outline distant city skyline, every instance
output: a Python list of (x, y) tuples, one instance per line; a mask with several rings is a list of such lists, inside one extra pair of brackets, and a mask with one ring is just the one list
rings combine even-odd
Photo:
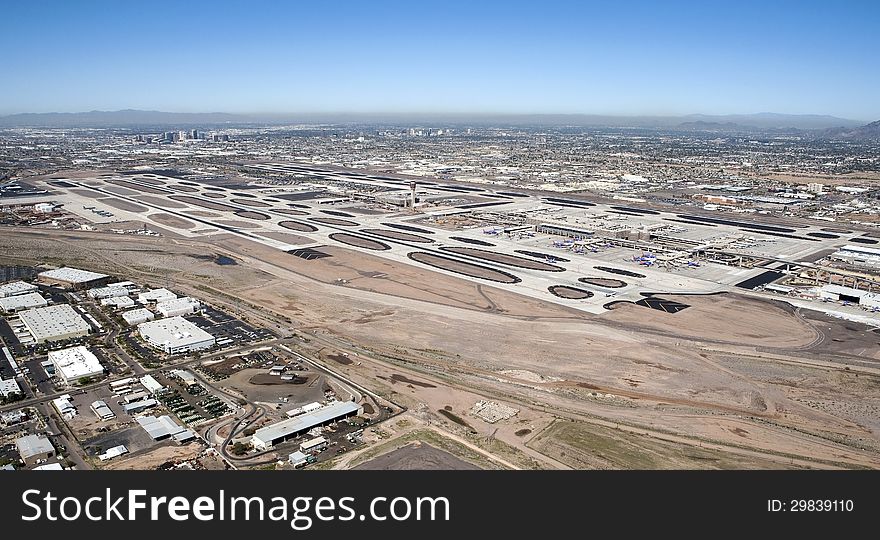
[(880, 70), (876, 69), (876, 54), (880, 49), (880, 3), (871, 1), (817, 2), (631, 2), (623, 4), (588, 2), (405, 2), (399, 1), (312, 3), (252, 1), (195, 1), (158, 5), (97, 1), (4, 4), (4, 31), (0, 35), (0, 47), (5, 84), (0, 87), (0, 114), (132, 109), (180, 112), (277, 113), (575, 114), (639, 116), (714, 115), (759, 113), (820, 114), (868, 122), (880, 119)]

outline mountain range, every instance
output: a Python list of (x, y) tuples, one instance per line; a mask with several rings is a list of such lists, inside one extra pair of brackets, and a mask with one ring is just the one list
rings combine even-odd
[(859, 121), (824, 115), (796, 115), (769, 113), (738, 115), (630, 116), (567, 114), (493, 114), (341, 113), (234, 114), (217, 112), (207, 113), (179, 113), (128, 109), (115, 111), (96, 111), (72, 113), (25, 113), (0, 116), (0, 127), (77, 128), (102, 127), (168, 127), (172, 128), (211, 127), (222, 125), (261, 125), (301, 123), (306, 124), (314, 123), (339, 124), (349, 123), (374, 124), (461, 125), (603, 127), (632, 128), (653, 128), (719, 132), (762, 131), (808, 132), (818, 136), (858, 138), (876, 138), (880, 129), (880, 121), (865, 125)]

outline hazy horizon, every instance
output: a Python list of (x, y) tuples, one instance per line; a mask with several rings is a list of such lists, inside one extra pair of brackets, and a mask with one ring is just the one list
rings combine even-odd
[(187, 113), (224, 112), (235, 114), (569, 115), (628, 116), (746, 115), (766, 111), (782, 114), (823, 115), (868, 122), (880, 119), (880, 76), (873, 53), (880, 49), (880, 36), (872, 26), (880, 17), (880, 4), (856, 1), (817, 5), (786, 1), (768, 4), (751, 0), (728, 6), (685, 1), (630, 3), (624, 6), (569, 1), (484, 3), (476, 5), (462, 1), (410, 3), (393, 0), (372, 3), (338, 2), (331, 5), (268, 2), (198, 1), (161, 6), (98, 1), (83, 3), (51, 1), (39, 3), (14, 3), (4, 7), (5, 31), (0, 37), (7, 84), (0, 88), (0, 114), (108, 111), (129, 109)]

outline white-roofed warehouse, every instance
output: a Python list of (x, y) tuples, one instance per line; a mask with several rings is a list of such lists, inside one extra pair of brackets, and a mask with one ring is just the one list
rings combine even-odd
[(4, 298), (24, 294), (31, 293), (37, 291), (38, 287), (35, 285), (21, 281), (14, 281), (0, 285), (0, 298)]
[(55, 367), (56, 375), (69, 384), (83, 377), (94, 377), (103, 375), (104, 369), (97, 357), (84, 346), (78, 346), (56, 351), (50, 351), (48, 354), (49, 359)]
[(110, 280), (110, 276), (104, 274), (68, 267), (64, 267), (59, 269), (42, 272), (38, 274), (40, 281), (49, 284), (58, 284), (68, 288), (73, 288), (78, 289), (95, 287), (107, 282)]
[(7, 312), (15, 312), (28, 309), (47, 306), (47, 301), (43, 296), (36, 292), (32, 292), (24, 294), (6, 297), (0, 297), (0, 310)]
[(89, 324), (69, 305), (65, 304), (44, 307), (26, 310), (19, 314), (19, 318), (38, 344), (48, 341), (58, 341), (88, 335), (90, 328)]
[(181, 317), (171, 317), (164, 319), (142, 323), (137, 326), (140, 336), (151, 345), (162, 350), (168, 354), (177, 354), (211, 348), (216, 342), (214, 337), (194, 324)]

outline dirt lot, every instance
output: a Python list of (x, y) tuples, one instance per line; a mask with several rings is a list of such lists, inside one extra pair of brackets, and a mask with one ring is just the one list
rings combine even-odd
[(485, 267), (439, 256), (431, 253), (423, 252), (413, 252), (408, 254), (409, 259), (431, 266), (472, 277), (505, 283), (516, 283), (520, 281), (519, 278), (511, 274)]
[(576, 422), (560, 422), (555, 423), (537, 436), (529, 445), (577, 469), (771, 469), (788, 468), (774, 461), (748, 458), (711, 450), (676, 444), (613, 429)]
[(298, 222), (290, 221), (282, 221), (277, 224), (284, 228), (296, 231), (303, 232), (314, 232), (318, 230), (317, 227), (307, 224)]
[(673, 335), (698, 339), (777, 347), (797, 347), (810, 344), (817, 336), (812, 327), (782, 305), (734, 294), (706, 296), (686, 295), (662, 295), (666, 299), (686, 304), (691, 307), (674, 314), (631, 304), (623, 304), (602, 317), (604, 321), (632, 325)]
[(190, 229), (195, 227), (195, 224), (182, 218), (170, 214), (160, 213), (148, 215), (148, 219), (165, 226), (182, 229)]
[(236, 215), (243, 218), (255, 220), (266, 220), (270, 219), (268, 215), (259, 212), (238, 210), (233, 213)]
[(185, 446), (179, 446), (175, 443), (166, 441), (160, 446), (152, 450), (146, 452), (123, 456), (110, 461), (106, 468), (110, 470), (152, 470), (169, 461), (180, 461), (193, 459), (199, 456), (203, 449), (203, 445), (196, 443), (191, 443)]
[[(298, 376), (307, 377), (307, 382), (300, 384), (254, 384), (253, 380), (255, 376), (268, 375), (265, 368), (245, 368), (218, 383), (220, 387), (242, 394), (255, 401), (270, 403), (279, 403), (279, 398), (288, 398), (288, 403), (282, 404), (282, 410), (289, 410), (298, 405), (324, 400), (324, 392), (325, 377), (314, 372), (295, 372)], [(280, 381), (279, 377), (272, 378)]]
[(414, 442), (370, 460), (355, 467), (354, 470), (479, 470), (480, 468), (445, 451), (436, 448), (430, 445), (419, 442)]
[(585, 290), (567, 286), (551, 286), (548, 290), (553, 294), (562, 298), (571, 299), (584, 299), (592, 297), (594, 295), (592, 292)]
[(334, 233), (328, 236), (333, 240), (349, 245), (366, 249), (377, 250), (386, 250), (391, 249), (390, 246), (381, 242), (358, 236), (344, 233)]

